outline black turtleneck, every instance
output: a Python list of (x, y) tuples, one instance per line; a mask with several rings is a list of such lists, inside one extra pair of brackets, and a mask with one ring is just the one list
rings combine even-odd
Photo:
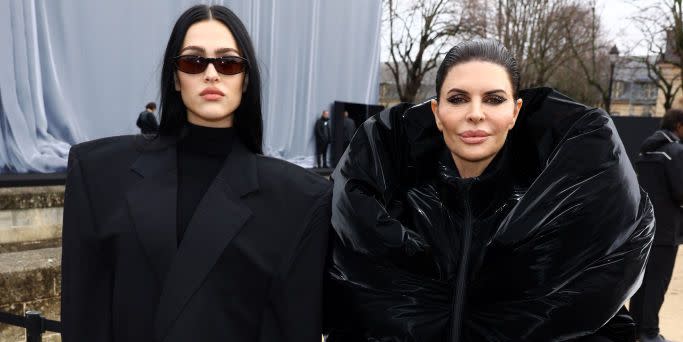
[(177, 153), (178, 171), (177, 218), (177, 241), (179, 245), (198, 204), (221, 168), (232, 147), (234, 132), (232, 128), (212, 128), (186, 123), (178, 143)]

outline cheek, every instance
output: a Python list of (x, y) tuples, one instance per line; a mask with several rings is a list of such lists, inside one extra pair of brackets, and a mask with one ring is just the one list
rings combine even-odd
[(239, 77), (228, 77), (224, 80), (224, 84), (226, 88), (233, 92), (242, 92), (242, 89), (244, 77), (243, 74), (240, 74)]
[(462, 123), (464, 122), (465, 114), (464, 110), (456, 108), (450, 107), (443, 107), (445, 108), (440, 108), (438, 117), (442, 127), (441, 127), (444, 134), (455, 134)]
[(188, 94), (190, 92), (195, 88), (196, 88), (196, 84), (197, 82), (187, 75), (181, 74), (180, 73), (177, 77), (177, 83), (176, 81), (177, 89), (177, 90), (184, 94)]
[(495, 109), (489, 112), (488, 116), (493, 128), (498, 133), (503, 133), (509, 131), (514, 125), (515, 121), (514, 114), (513, 110), (507, 108), (503, 109)]

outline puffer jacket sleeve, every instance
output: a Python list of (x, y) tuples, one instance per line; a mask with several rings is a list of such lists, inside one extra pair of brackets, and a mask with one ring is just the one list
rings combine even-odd
[[(334, 231), (331, 237), (330, 257), (325, 288), (325, 331), (330, 334), (327, 341), (365, 341), (368, 335), (384, 337), (383, 341), (395, 341), (388, 336), (401, 336), (401, 342), (407, 336), (426, 336), (440, 333), (434, 326), (436, 321), (444, 322), (448, 314), (449, 293), (444, 286), (399, 270), (391, 264), (400, 255), (419, 257), (428, 246), (418, 232), (399, 221), (400, 201), (396, 199), (404, 169), (402, 141), (396, 140), (402, 135), (396, 122), (410, 105), (406, 104), (385, 111), (368, 120), (358, 129), (349, 146), (332, 176), (334, 183), (332, 207), (332, 224)], [(439, 318), (428, 313), (438, 306)], [(412, 316), (409, 320), (401, 316), (402, 312)], [(429, 296), (421, 294), (428, 291)]]

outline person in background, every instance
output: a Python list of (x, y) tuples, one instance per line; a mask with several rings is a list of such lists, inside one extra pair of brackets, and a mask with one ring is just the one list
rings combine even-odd
[(316, 149), (316, 166), (319, 168), (328, 168), (327, 159), (327, 152), (331, 139), (331, 133), (330, 126), (329, 113), (327, 110), (323, 110), (321, 116), (316, 120), (314, 132), (315, 137)]
[(656, 225), (654, 243), (647, 264), (644, 279), (638, 292), (631, 298), (630, 309), (636, 321), (641, 342), (664, 342), (669, 341), (660, 334), (658, 315), (671, 279), (679, 246), (683, 241), (683, 145), (680, 141), (683, 137), (683, 109), (670, 109), (665, 114), (662, 120), (661, 128), (643, 142), (636, 165), (639, 183), (650, 196), (654, 207)]
[(355, 122), (349, 116), (349, 115), (348, 111), (344, 111), (344, 142), (343, 147), (344, 145), (344, 150), (346, 150), (355, 132), (356, 128)]
[(142, 134), (155, 134), (158, 132), (159, 126), (156, 118), (154, 112), (156, 109), (156, 105), (154, 102), (150, 102), (145, 106), (145, 110), (140, 113), (137, 120), (136, 124), (140, 129)]

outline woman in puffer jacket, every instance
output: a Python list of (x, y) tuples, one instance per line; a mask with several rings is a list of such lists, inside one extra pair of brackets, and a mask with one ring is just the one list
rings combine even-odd
[(499, 43), (491, 39), (464, 42), (449, 50), (436, 75), (436, 99), (417, 105), (401, 104), (374, 116), (359, 129), (332, 176), (334, 181), (332, 224), (335, 230), (326, 286), (326, 325), (329, 342), (374, 341), (391, 342), (428, 341), (634, 341), (634, 325), (621, 305), (638, 289), (653, 236), (653, 212), (646, 194), (641, 189), (610, 116), (602, 110), (582, 105), (547, 87), (518, 91), (519, 71), (513, 56)]

